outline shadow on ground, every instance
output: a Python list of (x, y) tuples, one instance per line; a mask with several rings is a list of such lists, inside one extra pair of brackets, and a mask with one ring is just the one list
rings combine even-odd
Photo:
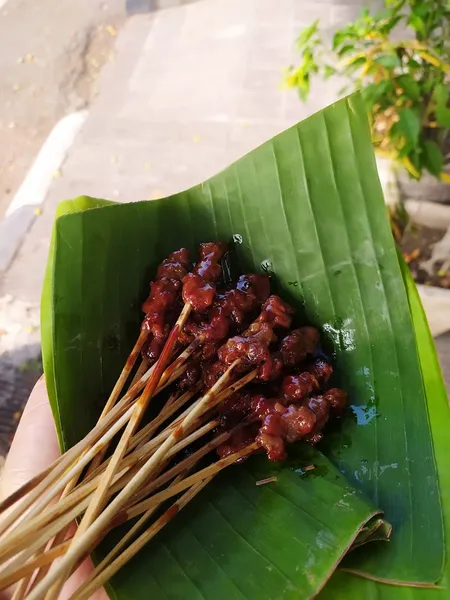
[(33, 386), (42, 374), (41, 350), (39, 344), (31, 344), (17, 348), (12, 352), (0, 354), (0, 456), (5, 456), (8, 450), (22, 412)]

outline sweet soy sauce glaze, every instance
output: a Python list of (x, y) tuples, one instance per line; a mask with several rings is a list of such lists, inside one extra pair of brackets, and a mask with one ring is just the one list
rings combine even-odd
[(319, 330), (309, 325), (293, 326), (296, 310), (279, 296), (271, 293), (271, 269), (265, 264), (265, 273), (248, 273), (233, 278), (227, 246), (221, 242), (208, 242), (200, 245), (199, 260), (189, 273), (189, 254), (184, 248), (174, 252), (159, 266), (156, 280), (151, 284), (149, 297), (143, 306), (145, 326), (151, 334), (144, 350), (144, 357), (154, 362), (158, 357), (180, 308), (180, 300), (191, 305), (192, 311), (178, 338), (178, 351), (194, 343), (198, 346), (178, 384), (181, 393), (191, 389), (207, 391), (232, 367), (231, 383), (246, 374), (253, 374), (250, 382), (214, 407), (218, 423), (215, 435), (227, 430), (231, 435), (216, 450), (222, 459), (255, 442), (272, 462), (287, 459), (287, 446), (300, 440), (314, 445), (322, 440), (327, 423), (332, 419), (341, 417), (347, 407), (348, 399), (345, 391), (328, 385), (334, 369), (321, 350)]

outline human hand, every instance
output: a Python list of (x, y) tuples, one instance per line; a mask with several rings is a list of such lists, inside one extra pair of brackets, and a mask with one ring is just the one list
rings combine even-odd
[[(1, 479), (1, 496), (3, 500), (29, 480), (47, 467), (61, 455), (44, 379), (42, 376), (34, 388), (27, 403), (11, 446), (4, 468)], [(95, 567), (89, 557), (80, 566), (65, 584), (60, 595), (60, 600), (68, 600), (87, 578)], [(108, 597), (104, 589), (100, 589), (92, 596), (90, 600), (107, 600)]]

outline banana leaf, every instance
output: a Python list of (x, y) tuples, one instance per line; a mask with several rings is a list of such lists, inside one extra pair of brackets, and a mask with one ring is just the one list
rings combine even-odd
[(448, 598), (450, 593), (450, 563), (448, 559), (450, 534), (450, 461), (448, 451), (448, 432), (450, 428), (450, 414), (448, 398), (438, 360), (436, 350), (416, 287), (403, 258), (399, 255), (399, 260), (402, 271), (415, 330), (415, 336), (421, 364), (435, 451), (444, 516), (446, 549), (446, 559), (443, 575), (436, 589), (431, 589), (391, 586), (364, 579), (342, 571), (335, 573), (330, 581), (319, 595), (320, 600), (349, 600), (353, 598), (376, 598), (380, 600), (438, 600)]
[[(112, 581), (113, 592), (119, 597), (142, 597), (150, 590), (158, 597), (223, 597), (267, 597), (309, 597), (318, 592), (350, 543), (386, 536), (386, 526), (375, 528), (379, 506), (393, 528), (390, 544), (375, 541), (355, 549), (345, 560), (345, 568), (363, 577), (397, 584), (433, 586), (442, 579), (445, 553), (441, 499), (423, 377), (425, 367), (417, 349), (415, 328), (379, 185), (366, 115), (359, 95), (342, 100), (274, 138), (205, 183), (167, 199), (122, 205), (86, 198), (62, 205), (61, 212), (75, 211), (57, 218), (43, 295), (42, 309), (44, 362), (50, 398), (63, 448), (72, 445), (92, 426), (138, 333), (139, 307), (157, 263), (172, 249), (185, 245), (193, 250), (200, 240), (223, 239), (232, 242), (241, 271), (264, 270), (271, 272), (280, 294), (298, 307), (299, 319), (319, 326), (336, 368), (336, 382), (351, 393), (351, 413), (338, 432), (331, 433), (313, 460), (327, 472), (310, 478), (293, 476), (292, 466), (284, 465), (278, 474), (277, 488), (256, 490), (252, 484), (260, 469), (269, 473), (268, 464), (250, 460), (245, 468), (231, 469)], [(352, 581), (375, 585), (359, 576), (338, 575)], [(347, 507), (351, 516), (337, 523)]]
[[(323, 454), (308, 446), (293, 449), (289, 461), (281, 466), (270, 465), (266, 458), (255, 457), (239, 468), (230, 469), (215, 481), (184, 511), (115, 578), (109, 586), (110, 596), (118, 598), (174, 597), (199, 598), (213, 596), (218, 599), (239, 598), (288, 598), (295, 592), (306, 598), (315, 596), (329, 578), (344, 555), (353, 544), (360, 546), (373, 538), (386, 541), (392, 528), (379, 516), (381, 512), (357, 489), (350, 485), (333, 464)], [(80, 335), (80, 322), (71, 309), (53, 330), (55, 348), (62, 344), (65, 352), (44, 352), (50, 398), (56, 398), (55, 421), (62, 424), (60, 431), (62, 447), (67, 448), (88, 431), (96, 419), (114, 379), (105, 384), (106, 396), (101, 386), (101, 377), (108, 375), (99, 364), (97, 376), (84, 348), (79, 357), (79, 371), (74, 351)], [(72, 251), (80, 237), (78, 228), (65, 230), (66, 219), (58, 219), (52, 245), (55, 258), (52, 272), (57, 273), (60, 263), (74, 265)], [(93, 558), (100, 560), (124, 533), (122, 528), (110, 535)], [(122, 364), (130, 348), (111, 343), (107, 333), (106, 346), (109, 351), (120, 356), (117, 365)], [(89, 205), (89, 199), (81, 198), (62, 206), (60, 210), (79, 208)], [(273, 476), (277, 477), (276, 486), (257, 487), (255, 482)], [(94, 399), (101, 395), (97, 411), (87, 402), (80, 406), (79, 398)], [(58, 282), (53, 279), (54, 307), (59, 305)], [(62, 295), (72, 298), (77, 292), (74, 286)], [(64, 368), (70, 369), (71, 381), (60, 375)], [(96, 391), (83, 388), (83, 382), (96, 385)], [(50, 305), (43, 302), (43, 321)], [(98, 305), (102, 307), (109, 299), (108, 293)], [(89, 325), (89, 345), (93, 343), (92, 329)], [(306, 465), (315, 465), (312, 472), (302, 469)], [(137, 310), (135, 306), (129, 313), (134, 318)]]

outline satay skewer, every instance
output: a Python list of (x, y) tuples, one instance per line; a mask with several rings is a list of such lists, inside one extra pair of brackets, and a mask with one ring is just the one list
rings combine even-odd
[[(228, 388), (222, 392), (219, 396), (224, 398), (235, 392), (236, 388), (242, 385), (244, 379), (250, 379), (249, 375), (253, 376), (255, 372), (249, 374), (233, 384)], [(145, 497), (152, 489), (152, 485), (150, 483), (150, 487), (140, 491), (133, 499), (134, 503), (135, 502)], [(331, 396), (323, 401), (327, 403), (331, 401), (339, 401), (339, 396), (343, 393), (339, 390), (334, 390), (333, 399)], [(325, 364), (325, 371), (323, 366), (315, 366), (313, 370), (319, 377), (318, 369), (322, 370), (326, 377), (328, 369), (328, 377), (329, 375), (329, 369)], [(144, 445), (137, 453), (136, 451), (134, 458), (138, 460), (140, 459), (140, 453), (146, 449)], [(198, 428), (192, 435), (197, 435), (199, 437), (203, 435), (201, 426), (199, 430)], [(210, 430), (214, 426), (214, 422), (211, 422), (204, 427), (207, 427), (206, 431)], [(188, 437), (185, 441), (186, 445), (191, 442)], [(185, 444), (181, 443), (182, 445), (178, 444), (177, 446), (181, 447)], [(168, 453), (171, 455), (172, 451)], [(158, 477), (158, 484), (160, 480)], [(114, 488), (113, 493), (116, 491)], [(336, 392), (338, 394), (336, 397)]]
[[(196, 348), (197, 344), (193, 343), (182, 352), (182, 353), (165, 371), (161, 379), (157, 391), (160, 391), (181, 375), (184, 370), (183, 365)], [(125, 404), (134, 398), (144, 386), (154, 369), (150, 368), (142, 373), (138, 379), (130, 388), (126, 395), (122, 399), (120, 403)], [(101, 463), (101, 459), (107, 450), (108, 444), (106, 444), (97, 454), (89, 466), (86, 475), (87, 478), (96, 468)], [(50, 544), (49, 549), (60, 544), (66, 537), (66, 531), (62, 529)], [(75, 487), (77, 480), (76, 476), (67, 485), (60, 498), (60, 501), (69, 494), (71, 490)], [(35, 586), (45, 575), (48, 569), (44, 568), (37, 573), (32, 585)], [(110, 411), (104, 411), (98, 420), (100, 421)]]
[[(100, 588), (106, 582), (119, 570), (173, 518), (181, 509), (213, 479), (215, 475), (224, 468), (249, 455), (259, 447), (256, 443), (250, 445), (236, 453), (216, 463), (196, 474), (184, 479), (170, 487), (164, 497), (170, 497), (169, 490), (176, 490), (180, 491), (190, 488), (156, 521), (127, 548), (107, 566), (102, 571), (100, 565), (96, 568), (91, 576), (73, 595), (69, 600), (88, 600), (96, 590)], [(186, 486), (184, 482), (188, 480), (196, 482)], [(159, 497), (163, 498), (163, 491)], [(208, 472), (208, 476), (203, 475)]]
[[(27, 547), (32, 552), (24, 553), (0, 573), (0, 589), (11, 585), (23, 577), (31, 574), (36, 567), (42, 567), (47, 565), (67, 550), (70, 540), (59, 544), (60, 551), (56, 552), (54, 548), (42, 553), (31, 561), (25, 562), (33, 552), (36, 546), (30, 546), (35, 538), (27, 537)], [(166, 483), (189, 470), (203, 457), (228, 439), (232, 435), (233, 431), (223, 431), (199, 449), (160, 475), (131, 499), (131, 506)], [(167, 458), (171, 457), (203, 435), (217, 427), (218, 422), (211, 421), (177, 444), (168, 454)], [(138, 527), (133, 527), (133, 532), (126, 535), (115, 547), (111, 554), (115, 556), (126, 543), (151, 515), (155, 509), (151, 508), (145, 518), (141, 517)], [(53, 514), (46, 515), (45, 521), (49, 521), (53, 532), (58, 526), (54, 520), (57, 512), (55, 509)], [(77, 516), (73, 511), (67, 513), (68, 516), (60, 516), (59, 519), (67, 522)], [(111, 495), (117, 492), (123, 484), (119, 482), (111, 490)], [(79, 510), (78, 514), (86, 507), (86, 503), (78, 506)], [(64, 512), (71, 508), (69, 504), (70, 498), (66, 498), (67, 508)], [(43, 560), (42, 555), (49, 555), (48, 561)], [(95, 481), (90, 484), (94, 490)], [(38, 543), (42, 542), (42, 537), (38, 539)], [(24, 563), (29, 566), (25, 570)], [(111, 555), (107, 555), (111, 561)]]
[(119, 556), (100, 573), (96, 569), (94, 572), (98, 574), (94, 580), (87, 582), (82, 586), (71, 596), (70, 600), (82, 600), (91, 598), (92, 594), (101, 587), (125, 564), (144, 546), (183, 508), (211, 481), (207, 479), (193, 486), (160, 517), (151, 525), (149, 529), (145, 532), (136, 540)]
[[(255, 372), (254, 372), (250, 374), (252, 378), (255, 374)], [(236, 385), (235, 387), (237, 388), (239, 386)], [(234, 390), (229, 390), (232, 391)], [(243, 377), (242, 379), (244, 379)], [(237, 383), (239, 383), (238, 381)], [(232, 385), (231, 387), (233, 387)]]
[[(183, 365), (188, 358), (194, 351), (197, 345), (196, 343), (191, 343), (180, 355), (164, 373), (159, 386), (158, 391), (159, 391), (168, 385), (182, 373), (183, 369)], [(123, 405), (129, 402), (144, 386), (151, 373), (145, 373), (135, 385), (131, 387), (129, 391), (121, 401)], [(38, 555), (46, 550), (50, 550), (54, 546), (59, 545), (66, 537), (68, 527), (59, 532), (55, 538), (51, 541), (49, 546), (46, 545), (38, 551)], [(20, 582), (15, 591), (15, 600), (20, 600), (25, 592), (29, 585), (29, 579)], [(59, 500), (60, 501), (71, 492), (77, 481), (76, 475), (67, 485)], [(47, 569), (43, 567), (36, 575), (33, 581), (33, 587), (45, 576)], [(87, 475), (93, 470), (89, 468)], [(81, 453), (81, 457), (87, 452)]]
[[(272, 335), (271, 332), (272, 331), (271, 326), (266, 323), (265, 330), (266, 341), (266, 345), (268, 345)], [(280, 317), (284, 319), (289, 318), (289, 312), (286, 313), (285, 309), (287, 308), (284, 305), (280, 304), (280, 305), (283, 310)], [(260, 324), (256, 324), (251, 331), (255, 331), (255, 326), (257, 334), (263, 327)], [(161, 450), (170, 441), (174, 434), (171, 434), (168, 439), (164, 442), (162, 446), (159, 450)], [(272, 310), (272, 306), (270, 302), (269, 303), (269, 298), (267, 305), (267, 309), (264, 310), (268, 309)], [(108, 467), (110, 470), (110, 474), (109, 472), (110, 478), (108, 484), (108, 486), (111, 480), (111, 471), (110, 466)], [(195, 409), (187, 418), (188, 421), (190, 415), (191, 417), (193, 412), (195, 415)], [(105, 489), (102, 489), (102, 492), (105, 496)], [(280, 316), (277, 314), (275, 314), (275, 318), (277, 318)], [(114, 468), (115, 469), (117, 468), (118, 462), (117, 463)], [(237, 364), (240, 362), (239, 360), (234, 363)], [(155, 457), (158, 453), (158, 450), (155, 454)], [(77, 534), (76, 535), (74, 541), (76, 540)], [(85, 520), (86, 518), (86, 513), (84, 518)], [(90, 503), (93, 504), (94, 500)], [(96, 493), (97, 495), (98, 493), (98, 489)], [(150, 463), (151, 461), (153, 459), (150, 459)], [(263, 314), (262, 312), (261, 317)], [(284, 315), (282, 314), (285, 313)], [(107, 471), (108, 473), (108, 468)], [(113, 473), (115, 472), (114, 470)], [(89, 513), (89, 508), (88, 511)]]
[[(130, 444), (129, 450), (139, 447), (138, 451), (127, 455), (124, 459), (122, 464), (124, 468), (133, 466), (137, 461), (151, 455), (169, 436), (183, 420), (198, 404), (202, 400), (201, 398), (192, 405), (155, 438), (151, 440), (150, 435), (153, 430), (175, 411), (193, 395), (192, 391), (184, 394), (171, 405), (171, 409), (165, 413), (166, 406), (164, 406), (162, 412), (148, 425), (134, 436)], [(63, 506), (57, 505), (44, 515), (38, 514), (34, 521), (28, 520), (22, 529), (17, 529), (9, 538), (9, 549), (11, 550), (13, 542), (21, 536), (25, 541), (34, 528), (42, 526), (43, 519), (51, 520), (58, 510), (62, 510), (77, 498), (84, 499), (84, 489), (95, 489), (98, 483), (98, 477), (92, 480), (95, 475), (95, 471), (83, 483), (78, 485), (75, 491), (71, 493), (70, 500), (65, 500)], [(242, 388), (256, 377), (258, 371), (254, 370), (229, 385), (217, 395), (212, 397), (207, 407), (210, 410)]]
[(96, 538), (109, 524), (117, 513), (138, 490), (142, 485), (156, 469), (171, 447), (184, 436), (184, 431), (206, 407), (212, 398), (229, 383), (235, 365), (231, 365), (221, 378), (217, 382), (203, 397), (201, 403), (197, 405), (150, 458), (144, 463), (139, 471), (125, 487), (97, 517), (86, 532), (74, 539), (65, 556), (60, 560), (59, 564), (54, 564), (47, 575), (29, 595), (30, 600), (39, 600), (56, 581), (65, 573), (71, 570), (72, 566), (89, 547)]
[[(26, 502), (22, 504), (0, 519), (0, 535), (5, 533), (8, 528), (16, 521), (21, 518), (26, 511), (46, 489), (56, 481), (68, 468), (82, 457), (87, 448), (91, 448), (109, 429), (115, 420), (123, 416), (127, 406), (137, 395), (140, 390), (144, 387), (145, 383), (139, 382), (132, 393), (127, 393), (124, 397), (82, 440), (59, 457), (48, 467), (29, 481), (7, 498), (0, 503), (0, 515), (25, 498)], [(175, 380), (176, 376), (180, 376), (180, 370), (184, 363), (195, 350), (195, 344), (191, 344), (168, 368), (162, 380), (163, 385), (158, 388), (158, 392)], [(146, 373), (144, 382), (149, 378)]]
[[(244, 280), (243, 281), (239, 280), (246, 286), (250, 285), (249, 284), (249, 280), (248, 282), (247, 276), (244, 276)], [(260, 286), (260, 294), (261, 292), (261, 281), (258, 281), (260, 282), (256, 284)], [(252, 277), (256, 278), (258, 277), (262, 278), (259, 276), (250, 276), (250, 278)], [(189, 347), (186, 352), (187, 355), (189, 352)], [(242, 293), (237, 290), (236, 289), (236, 293)], [(262, 287), (264, 288), (264, 284)], [(191, 351), (192, 353), (192, 349), (191, 347)], [(239, 289), (239, 284), (238, 287)], [(199, 341), (198, 339), (197, 342)], [(129, 395), (127, 398), (128, 399)]]
[[(0, 586), (3, 588), (8, 587), (14, 584), (20, 580), (29, 582), (35, 570), (47, 567), (57, 558), (64, 554), (70, 545), (71, 539), (64, 541), (43, 553), (38, 554), (30, 561), (24, 563), (30, 554), (22, 557), (22, 560), (17, 560), (9, 565), (5, 572), (2, 573)], [(101, 564), (109, 563), (112, 559), (111, 554), (115, 557), (120, 550), (128, 541), (134, 537), (136, 533), (154, 512), (159, 507), (155, 506), (146, 513), (145, 520), (142, 516), (133, 527), (106, 558)], [(187, 471), (187, 467), (184, 467), (184, 472), (180, 469), (177, 470), (178, 475), (174, 480), (173, 484), (178, 483)], [(72, 512), (65, 517), (65, 522), (74, 518), (74, 513)], [(31, 548), (32, 552), (36, 548), (40, 541), (39, 539)], [(85, 557), (82, 557), (79, 562), (83, 561)], [(21, 566), (15, 568), (16, 564)], [(19, 582), (18, 586), (23, 583)], [(173, 475), (169, 479), (175, 477)]]
[[(207, 243), (200, 246), (200, 261), (195, 267), (192, 273), (187, 274), (183, 279), (183, 299), (185, 303), (182, 311), (170, 333), (165, 343), (162, 351), (156, 363), (154, 371), (148, 381), (142, 395), (136, 402), (133, 412), (108, 466), (74, 537), (74, 543), (89, 527), (104, 506), (107, 490), (117, 469), (121, 459), (126, 452), (129, 441), (139, 425), (143, 415), (169, 360), (180, 333), (193, 307), (203, 309), (212, 303), (215, 293), (215, 286), (210, 284), (221, 276), (221, 268), (218, 264), (226, 249), (224, 245)], [(47, 600), (57, 597), (61, 584), (65, 577), (63, 571), (60, 582), (55, 585), (52, 592), (46, 596)]]
[[(49, 513), (37, 523), (30, 524), (30, 531), (26, 532), (25, 544), (21, 540), (17, 540), (16, 547), (11, 550), (12, 557), (23, 547), (24, 551), (15, 557), (0, 574), (0, 588), (6, 587), (16, 582), (22, 576), (23, 571), (22, 567), (42, 544), (47, 540), (73, 522), (89, 504), (89, 496), (81, 502), (71, 506), (70, 497), (65, 500), (66, 508), (61, 506), (51, 514)], [(206, 444), (199, 450), (162, 474), (143, 490), (144, 496), (192, 467), (201, 457), (210, 452), (230, 436), (229, 432), (220, 435), (214, 440)], [(192, 435), (178, 443), (168, 454), (167, 458), (173, 456), (198, 439), (218, 426), (218, 422), (213, 421), (195, 431)], [(137, 470), (133, 470), (127, 474), (118, 476), (118, 480), (110, 489), (111, 496), (121, 490)], [(40, 552), (39, 555), (50, 553), (56, 559), (51, 547), (44, 552)], [(94, 492), (95, 486), (95, 480), (89, 486)], [(29, 563), (36, 564), (37, 556)], [(140, 494), (133, 502), (138, 500), (141, 496)], [(44, 528), (42, 522), (48, 523)], [(58, 546), (64, 543), (63, 539)], [(32, 530), (36, 532), (31, 535)]]
[[(267, 319), (264, 318), (258, 323), (256, 327), (251, 328), (250, 335), (248, 336), (244, 333), (234, 346), (232, 345), (223, 353), (218, 356), (224, 361), (225, 365), (233, 365), (237, 366), (241, 360), (240, 354), (242, 354), (242, 346), (249, 344), (249, 348), (253, 342), (252, 338), (254, 334), (266, 328), (266, 333), (270, 335), (264, 340), (268, 343), (278, 338), (272, 337), (271, 330), (271, 323), (267, 323)], [(130, 448), (132, 441), (126, 451), (129, 459), (131, 457), (134, 459), (138, 458), (140, 452), (144, 452), (151, 456), (149, 459), (145, 458), (143, 459), (145, 462), (144, 467), (148, 467), (148, 463), (157, 456), (175, 433), (180, 430), (180, 426), (185, 424), (183, 419), (183, 423), (177, 424), (174, 429), (174, 424), (172, 424), (162, 432), (162, 439), (158, 440), (157, 439), (161, 433), (153, 441), (157, 440), (158, 446), (155, 452), (149, 449), (149, 445), (152, 446), (152, 440), (140, 442), (134, 450)], [(132, 509), (136, 510), (136, 505), (142, 508), (142, 504), (140, 501), (143, 497), (144, 493), (146, 494), (150, 493), (153, 485), (158, 481), (158, 477), (155, 479), (162, 467), (167, 464), (168, 455), (165, 456), (161, 455), (160, 460), (155, 462), (153, 466), (154, 468), (150, 473), (149, 482), (146, 488), (142, 489), (137, 489), (134, 494), (129, 488), (128, 491), (131, 494), (125, 502), (122, 508), (116, 506), (119, 510), (120, 518), (123, 518), (123, 511)], [(33, 592), (30, 597), (42, 597), (46, 593), (46, 599), (55, 597), (59, 588), (58, 579), (58, 575), (53, 574), (50, 572), (48, 577), (45, 578)], [(60, 574), (62, 577), (61, 584), (65, 579), (64, 565), (63, 563), (66, 562), (67, 568), (67, 575), (82, 558), (92, 545), (86, 544), (86, 548), (82, 549), (77, 558), (72, 555), (71, 561), (67, 561), (65, 557), (57, 567), (60, 568)], [(267, 357), (267, 348), (263, 351), (263, 355), (262, 361), (258, 364), (261, 368), (260, 373), (261, 378), (264, 380), (264, 375), (273, 368), (270, 362), (270, 358)], [(131, 480), (125, 486), (119, 494), (123, 499), (126, 497), (123, 495), (130, 483), (136, 484), (136, 477), (141, 474), (141, 468), (137, 474), (132, 473), (132, 469), (130, 469), (123, 474), (127, 477), (131, 476)], [(201, 424), (199, 417), (209, 410), (212, 410), (212, 406), (214, 403), (214, 396), (213, 396), (209, 405), (209, 408), (205, 407), (198, 415), (195, 421), (197, 423), (196, 427), (198, 428)], [(196, 410), (198, 410), (202, 403), (201, 400), (199, 402), (195, 402), (193, 406), (188, 409), (189, 415), (186, 415), (185, 419), (189, 422), (188, 416), (194, 414)], [(247, 359), (250, 358), (251, 353), (245, 355), (247, 351), (244, 351), (243, 364), (247, 368)], [(182, 426), (182, 435), (186, 435), (191, 429), (187, 425), (184, 431)], [(53, 582), (49, 580), (53, 577), (53, 579), (58, 584), (49, 591), (48, 591)], [(236, 444), (240, 444), (240, 440), (234, 440), (229, 447), (234, 448)], [(101, 515), (93, 521), (93, 526), (98, 525), (97, 521), (103, 516)], [(91, 477), (97, 473), (97, 470), (94, 465), (93, 473), (89, 476)], [(255, 335), (254, 342), (258, 345), (259, 341), (258, 337)], [(156, 429), (153, 424), (153, 428), (151, 428), (150, 435), (154, 433)], [(186, 381), (192, 381), (190, 373), (187, 377)], [(116, 512), (116, 517), (111, 521), (110, 526), (114, 523), (115, 519), (118, 516)], [(120, 461), (120, 468), (123, 468), (123, 461)], [(82, 490), (86, 484), (84, 483), (80, 485)], [(199, 323), (199, 320), (194, 320), (193, 324)], [(118, 471), (117, 475), (121, 476), (122, 471)], [(119, 479), (114, 478), (114, 482), (118, 483)], [(204, 361), (207, 354), (203, 352)], [(256, 443), (256, 447), (260, 447), (260, 443)], [(150, 513), (152, 511), (151, 507), (147, 509)], [(201, 427), (196, 431), (200, 434)], [(107, 512), (110, 507), (107, 507), (104, 512)], [(99, 474), (104, 473), (102, 468)], [(130, 439), (135, 440), (135, 435)], [(177, 444), (171, 448), (174, 450)], [(217, 377), (216, 371), (213, 376)], [(236, 410), (233, 403), (232, 408)], [(228, 450), (228, 445), (225, 451), (226, 453)], [(91, 535), (91, 528), (89, 528), (89, 532)], [(212, 318), (212, 313), (208, 313)], [(108, 468), (110, 463), (106, 467), (106, 471)], [(79, 543), (79, 548), (83, 544)], [(68, 553), (70, 555), (71, 546)], [(196, 337), (198, 341), (200, 336)], [(252, 364), (252, 360), (250, 359), (250, 364)], [(71, 544), (72, 547), (75, 540)], [(196, 485), (195, 482), (191, 485)], [(153, 503), (155, 500), (153, 496)], [(211, 357), (211, 354), (207, 355)], [(278, 375), (274, 376), (278, 378)], [(146, 501), (149, 501), (148, 497)], [(113, 502), (110, 504), (114, 504), (114, 500)], [(63, 568), (61, 569), (61, 563)], [(134, 384), (132, 384), (131, 389)], [(217, 397), (215, 399), (217, 402)], [(138, 400), (136, 404), (140, 401)], [(165, 475), (166, 473), (161, 474)], [(221, 317), (219, 313), (220, 319)], [(276, 319), (277, 315), (275, 315)], [(281, 315), (282, 319), (283, 315)]]
[[(62, 501), (28, 523), (26, 528), (10, 542), (9, 551), (3, 556), (3, 560), (8, 560), (23, 550), (28, 550), (31, 542), (37, 534), (51, 527), (53, 532), (56, 521), (78, 506), (78, 512), (74, 514), (76, 518), (87, 508), (98, 483), (99, 477), (93, 479), (88, 483), (82, 486)], [(139, 470), (139, 462), (151, 456), (153, 452), (147, 453), (139, 452), (137, 457), (132, 456), (124, 460), (120, 470), (108, 491), (108, 495), (112, 496), (123, 488)], [(213, 420), (195, 430), (188, 436), (176, 444), (167, 454), (166, 458), (169, 459), (185, 448), (211, 431), (219, 425), (219, 421)], [(139, 491), (133, 502), (145, 496), (148, 490), (156, 489), (171, 478), (172, 469), (165, 472)], [(201, 451), (205, 453), (210, 451), (221, 442), (214, 440), (214, 443), (205, 444)], [(186, 464), (182, 461), (176, 465), (175, 474), (179, 472), (179, 465), (187, 465), (192, 463), (186, 459)], [(3, 585), (3, 572), (0, 572), (0, 586)], [(220, 439), (226, 439), (231, 435), (227, 432), (227, 436), (221, 436)], [(49, 533), (48, 539), (52, 538)], [(22, 556), (23, 560), (28, 559)]]
[[(195, 267), (193, 272), (188, 274), (183, 280), (183, 299), (185, 304), (165, 343), (162, 351), (156, 363), (154, 371), (148, 381), (142, 395), (134, 405), (134, 410), (87, 510), (74, 537), (73, 544), (83, 535), (104, 507), (108, 488), (127, 449), (130, 440), (139, 425), (143, 415), (165, 369), (170, 358), (181, 331), (193, 307), (197, 306), (203, 309), (212, 303), (215, 292), (215, 286), (210, 284), (221, 275), (221, 268), (218, 263), (225, 252), (225, 246), (218, 244), (202, 244), (200, 248), (201, 260)], [(60, 583), (55, 586), (50, 596), (55, 597), (61, 584), (65, 577), (62, 569)]]
[(81, 536), (95, 519), (103, 507), (108, 488), (127, 449), (130, 441), (140, 423), (144, 413), (157, 387), (165, 369), (171, 357), (172, 352), (181, 330), (191, 311), (191, 306), (187, 303), (183, 309), (156, 364), (155, 368), (146, 385), (142, 394), (138, 399), (133, 407), (129, 420), (126, 427), (104, 474), (103, 475), (95, 494), (78, 528), (77, 533), (74, 538), (74, 542), (77, 537)]
[[(157, 498), (162, 498), (161, 502), (192, 486), (196, 486), (205, 479), (209, 480), (220, 471), (258, 448), (256, 444), (251, 445), (230, 456), (215, 463), (189, 477), (188, 481), (194, 483), (182, 486), (184, 480), (179, 478), (179, 474), (185, 473), (189, 469), (203, 456), (212, 450), (229, 437), (230, 432), (224, 432), (195, 453), (176, 465), (172, 469), (155, 480), (149, 489), (156, 489), (172, 478), (178, 476), (172, 484), (163, 492), (151, 497), (151, 505), (141, 518), (104, 560), (102, 561), (100, 569), (114, 559), (124, 546), (144, 524), (158, 506)], [(10, 585), (16, 582), (24, 573), (29, 575), (30, 571), (35, 568), (36, 564), (48, 564), (42, 557), (38, 560), (36, 559), (25, 568), (22, 561), (19, 568), (14, 571), (10, 569), (1, 577), (1, 586)], [(134, 517), (141, 512), (141, 503), (116, 516), (115, 521), (119, 524)], [(54, 549), (49, 552), (49, 562), (64, 553), (68, 547), (68, 542), (63, 542), (56, 553)], [(74, 509), (65, 515), (64, 520), (68, 522), (76, 517)], [(42, 537), (32, 547), (33, 551), (42, 541)], [(54, 529), (58, 524), (52, 524)], [(172, 488), (173, 494), (169, 493)]]

